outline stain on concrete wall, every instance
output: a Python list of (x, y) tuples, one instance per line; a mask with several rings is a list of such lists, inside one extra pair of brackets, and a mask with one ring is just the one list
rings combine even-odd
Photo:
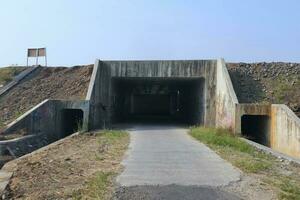
[(225, 65), (225, 61), (223, 59), (219, 59), (217, 65), (216, 78), (217, 82), (216, 87), (216, 121), (215, 125), (218, 127), (227, 128), (233, 131), (234, 131), (235, 127), (235, 108), (237, 103), (238, 105), (238, 101), (231, 82), (227, 69)]
[(98, 128), (103, 128), (105, 123), (108, 128), (111, 124), (112, 112), (113, 93), (111, 86), (112, 78), (130, 77), (151, 78), (193, 78), (197, 77), (205, 79), (205, 86), (204, 90), (205, 96), (205, 111), (204, 124), (208, 126), (214, 126), (216, 113), (215, 112), (215, 93), (216, 95), (215, 89), (216, 77), (215, 73), (217, 65), (217, 60), (198, 60), (176, 61), (101, 61), (97, 60), (95, 66), (91, 81), (94, 77), (94, 83), (90, 84), (87, 100), (90, 100), (90, 124), (91, 129)]
[(297, 117), (295, 113), (290, 110), (286, 105), (273, 104), (271, 108), (271, 148), (296, 158), (300, 158), (300, 118)]
[(14, 155), (18, 156), (23, 155), (43, 146), (50, 143), (55, 141), (63, 137), (65, 135), (62, 131), (62, 110), (67, 109), (81, 109), (84, 113), (82, 130), (87, 130), (88, 126), (89, 106), (89, 101), (84, 101), (50, 100), (46, 100), (41, 103), (21, 116), (9, 125), (1, 134), (7, 136), (11, 134), (14, 134), (21, 130), (25, 130), (24, 135), (20, 135), (18, 138), (0, 141), (0, 148), (2, 153), (8, 147)]

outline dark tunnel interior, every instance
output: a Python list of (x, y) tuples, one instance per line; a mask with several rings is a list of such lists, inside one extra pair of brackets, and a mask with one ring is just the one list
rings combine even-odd
[(83, 111), (80, 109), (63, 109), (62, 112), (62, 131), (61, 136), (64, 137), (65, 137), (72, 134), (72, 133), (76, 132), (82, 127), (83, 123)]
[(241, 119), (241, 129), (242, 135), (249, 139), (253, 141), (261, 144), (266, 146), (270, 146), (269, 135), (269, 116), (265, 115), (243, 115)]
[(112, 83), (113, 97), (112, 101), (113, 105), (112, 117), (113, 123), (128, 122), (175, 123), (182, 123), (192, 125), (203, 123), (204, 113), (204, 78), (113, 78)]

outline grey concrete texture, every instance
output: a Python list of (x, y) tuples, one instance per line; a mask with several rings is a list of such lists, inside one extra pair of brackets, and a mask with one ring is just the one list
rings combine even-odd
[(230, 129), (234, 131), (235, 125), (235, 107), (238, 102), (230, 77), (228, 73), (224, 59), (218, 59), (217, 66), (216, 74), (215, 101), (215, 105), (216, 109), (215, 114), (215, 122), (214, 126), (216, 127), (220, 127)]
[(157, 126), (146, 125), (142, 126), (136, 126), (129, 129), (131, 140), (128, 152), (125, 159), (122, 163), (126, 169), (117, 177), (117, 182), (122, 186), (149, 185), (167, 185), (174, 184), (188, 186), (223, 186), (235, 181), (240, 180), (240, 171), (235, 168), (230, 164), (222, 159), (205, 145), (195, 140), (187, 134), (187, 129), (174, 126)]
[(110, 127), (114, 111), (116, 112), (112, 104), (114, 96), (114, 93), (112, 85), (112, 78), (126, 78), (130, 77), (141, 78), (194, 78), (204, 78), (205, 82), (204, 95), (204, 105), (205, 111), (204, 120), (204, 124), (208, 126), (215, 126), (215, 99), (216, 76), (217, 60), (169, 60), (137, 61), (104, 61), (96, 60), (91, 80), (95, 82), (90, 84), (86, 99), (90, 101), (90, 125), (91, 129), (103, 128), (105, 123)]
[(270, 135), (271, 139), (271, 148), (275, 150), (293, 157), (300, 160), (300, 120), (297, 116), (290, 108), (285, 105), (281, 104), (272, 104), (271, 109), (271, 131)]
[(63, 137), (63, 120), (62, 111), (65, 109), (79, 109), (83, 111), (83, 122), (82, 131), (86, 131), (88, 128), (89, 105), (89, 101), (83, 101), (79, 100), (75, 101), (63, 100), (45, 100), (30, 110), (25, 113), (6, 127), (6, 129), (0, 134), (7, 135), (12, 134), (22, 129), (26, 131), (26, 135), (18, 137), (18, 138), (0, 141), (0, 156), (4, 154), (7, 149), (10, 149), (10, 153), (15, 157), (19, 157), (33, 151), (57, 140)]

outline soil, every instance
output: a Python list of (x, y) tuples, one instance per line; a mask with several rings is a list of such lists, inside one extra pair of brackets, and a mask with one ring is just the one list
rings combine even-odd
[[(4, 167), (6, 171), (14, 171), (13, 176), (9, 184), (8, 188), (5, 192), (4, 199), (68, 199), (72, 198), (74, 194), (86, 187), (89, 180), (94, 177), (97, 172), (107, 172), (115, 174), (121, 169), (120, 164), (123, 154), (126, 149), (129, 142), (129, 138), (127, 134), (112, 142), (102, 142), (108, 141), (102, 133), (84, 133), (86, 134), (75, 135), (64, 139), (18, 159), (6, 164)], [(110, 184), (109, 187), (108, 196), (112, 197), (113, 188)]]
[(87, 92), (89, 83), (93, 68), (93, 65), (89, 65), (85, 66), (75, 66), (70, 68), (64, 67), (42, 67), (37, 70), (27, 77), (19, 84), (13, 88), (1, 97), (0, 98), (0, 127), (2, 127), (14, 120), (22, 114), (35, 106), (41, 102), (46, 99), (65, 99), (69, 100), (74, 99), (84, 99)]
[(240, 103), (261, 103), (284, 104), (288, 106), (300, 117), (300, 63), (286, 63), (280, 62), (266, 63), (227, 63), (228, 70), (237, 96)]

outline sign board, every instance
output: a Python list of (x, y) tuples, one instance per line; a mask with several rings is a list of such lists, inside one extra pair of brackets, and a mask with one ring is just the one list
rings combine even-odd
[(38, 56), (41, 57), (45, 57), (46, 55), (46, 48), (39, 48), (38, 51)]
[(27, 57), (36, 57), (37, 53), (37, 49), (28, 49), (27, 53)]
[(28, 59), (34, 57), (36, 58), (36, 65), (38, 65), (38, 57), (45, 57), (45, 63), (47, 67), (47, 61), (46, 48), (29, 48), (27, 51), (27, 67), (28, 65)]

